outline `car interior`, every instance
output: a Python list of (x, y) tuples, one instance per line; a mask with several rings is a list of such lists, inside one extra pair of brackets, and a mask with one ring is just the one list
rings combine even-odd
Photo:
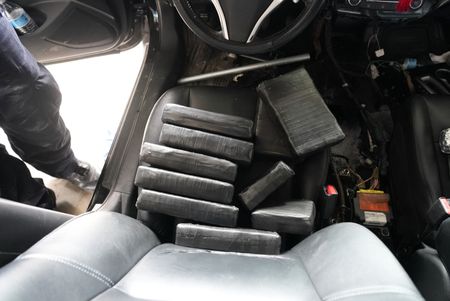
[(450, 1), (444, 0), (123, 0), (17, 0), (40, 28), (19, 38), (39, 62), (48, 64), (125, 51), (144, 41), (147, 53), (87, 212), (78, 216), (0, 198), (0, 299), (5, 300), (344, 300), (450, 300), (450, 117)]

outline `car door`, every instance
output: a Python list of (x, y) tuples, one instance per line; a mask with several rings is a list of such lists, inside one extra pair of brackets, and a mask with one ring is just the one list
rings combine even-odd
[(35, 32), (20, 37), (22, 42), (41, 63), (53, 63), (113, 52), (133, 45), (140, 40), (140, 28), (143, 4), (138, 1), (114, 0), (11, 0), (24, 8), (36, 22), (39, 27)]

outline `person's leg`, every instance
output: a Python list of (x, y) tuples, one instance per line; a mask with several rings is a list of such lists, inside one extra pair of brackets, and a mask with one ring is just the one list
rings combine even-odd
[(25, 47), (21, 43), (7, 19), (0, 14), (0, 125), (7, 135), (15, 152), (24, 160), (43, 172), (58, 178), (70, 178), (79, 166), (71, 148), (71, 137), (59, 113), (61, 97), (57, 83), (47, 69), (38, 63)]

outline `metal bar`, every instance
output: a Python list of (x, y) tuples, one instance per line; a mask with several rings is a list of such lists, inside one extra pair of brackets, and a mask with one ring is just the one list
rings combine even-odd
[(268, 60), (264, 59), (258, 57), (247, 55), (238, 55), (241, 57), (253, 60), (259, 62), (268, 62), (266, 61)]
[(198, 75), (179, 79), (178, 84), (185, 84), (214, 78), (221, 77), (228, 75), (233, 75), (255, 70), (284, 65), (307, 61), (311, 58), (309, 54), (304, 54), (283, 58), (270, 61), (257, 63), (225, 70)]

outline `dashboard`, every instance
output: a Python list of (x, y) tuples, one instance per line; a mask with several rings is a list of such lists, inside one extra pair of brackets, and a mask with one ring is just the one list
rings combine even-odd
[(435, 0), (411, 0), (407, 8), (404, 12), (398, 12), (397, 7), (399, 3), (399, 0), (336, 0), (335, 3), (337, 11), (341, 14), (366, 17), (377, 18), (387, 20), (398, 20), (419, 18), (425, 15), (433, 9), (441, 1)]

